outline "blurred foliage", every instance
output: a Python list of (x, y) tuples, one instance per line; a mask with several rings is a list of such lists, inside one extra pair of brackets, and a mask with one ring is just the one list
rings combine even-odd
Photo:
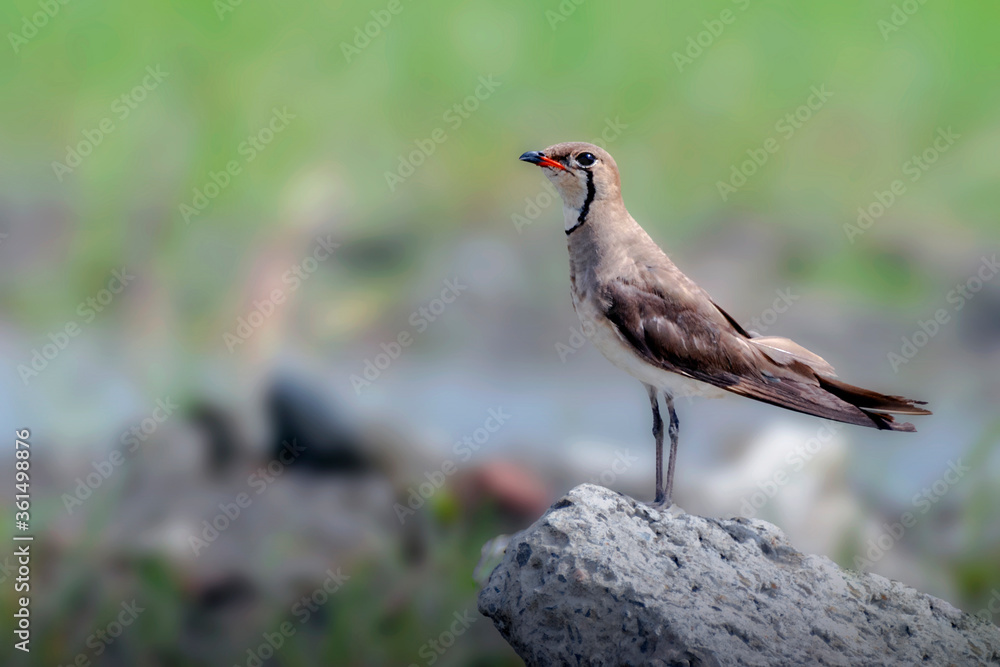
[[(476, 609), (478, 588), (471, 575), (477, 563), (481, 546), (496, 535), (500, 521), (497, 510), (486, 504), (471, 513), (434, 520), (429, 527), (431, 548), (416, 568), (410, 556), (393, 549), (370, 561), (350, 563), (347, 582), (311, 615), (307, 624), (289, 608), (275, 608), (255, 626), (238, 627), (240, 642), (227, 645), (217, 640), (226, 636), (211, 614), (198, 612), (183, 573), (155, 556), (118, 564), (118, 571), (133, 574), (110, 587), (95, 578), (94, 564), (101, 550), (80, 545), (65, 556), (58, 578), (45, 582), (41, 604), (33, 608), (32, 655), (15, 653), (9, 644), (0, 653), (6, 665), (69, 665), (77, 654), (84, 654), (91, 664), (182, 665), (247, 664), (249, 650), (264, 644), (263, 633), (273, 634), (289, 622), (295, 631), (266, 663), (294, 667), (310, 665), (379, 665), (428, 664), (429, 655), (435, 655), (435, 664), (493, 666), (522, 664)], [(103, 661), (96, 654), (92, 633), (116, 619), (122, 600), (137, 599), (143, 611), (126, 631), (107, 647)], [(476, 639), (456, 643), (438, 654), (427, 644), (445, 632), (464, 611), (474, 620), (468, 630)], [(0, 592), (0, 611), (12, 615), (16, 609), (16, 597), (8, 586)], [(197, 623), (198, 635), (212, 643), (186, 643), (178, 640)], [(223, 657), (216, 653), (221, 649), (231, 652)]]
[[(401, 4), (402, 10), (348, 63), (342, 49), (384, 4), (243, 3), (221, 13), (210, 2), (173, 1), (140, 6), (123, 2), (66, 4), (32, 38), (0, 60), (0, 83), (7, 103), (0, 107), (0, 194), (11, 225), (41, 225), (58, 238), (48, 256), (22, 267), (1, 304), (24, 323), (39, 324), (70, 309), (100, 286), (109, 270), (124, 263), (154, 271), (194, 307), (189, 328), (230, 294), (226, 282), (259, 235), (288, 217), (289, 188), (304, 172), (329, 166), (347, 227), (364, 236), (410, 231), (410, 254), (421, 254), (449, 233), (479, 227), (510, 234), (509, 216), (538, 179), (515, 160), (520, 151), (563, 140), (598, 137), (608, 118), (628, 125), (613, 149), (625, 173), (627, 200), (656, 235), (683, 238), (726, 216), (750, 215), (817, 241), (803, 276), (867, 298), (921, 297), (926, 287), (882, 250), (888, 239), (932, 234), (942, 222), (955, 234), (996, 236), (1000, 59), (992, 29), (1000, 13), (995, 4), (923, 5), (902, 27), (884, 37), (878, 23), (891, 17), (891, 3), (812, 4), (772, 2), (608, 5), (584, 1), (563, 18), (558, 2)], [(929, 146), (938, 127), (952, 127), (963, 139), (857, 245), (846, 244), (841, 226), (900, 174), (901, 164)], [(812, 86), (826, 85), (833, 97), (728, 203), (721, 202), (715, 184), (769, 136), (782, 116), (804, 103)], [(296, 119), (188, 226), (178, 208), (231, 160), (240, 158), (237, 146), (265, 125), (273, 108), (287, 108)], [(392, 194), (383, 175), (436, 128), (445, 128), (448, 139)], [(116, 126), (74, 172), (57, 181), (51, 165), (108, 115)], [(140, 83), (146, 66), (160, 66), (169, 76), (122, 121), (109, 111), (114, 100)], [(475, 91), (479, 77), (494, 75), (501, 86), (454, 131), (442, 115)], [(681, 72), (674, 59), (726, 9), (736, 18)], [(14, 27), (38, 8), (36, 2), (17, 0), (0, 7), (0, 25)], [(56, 263), (61, 281), (50, 280)]]

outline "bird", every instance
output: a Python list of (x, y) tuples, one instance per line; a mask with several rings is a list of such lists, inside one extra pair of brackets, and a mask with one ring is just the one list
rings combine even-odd
[[(540, 167), (562, 197), (569, 258), (571, 291), (574, 308), (591, 341), (611, 363), (639, 380), (646, 388), (652, 410), (656, 457), (656, 477), (653, 507), (668, 508), (673, 504), (673, 484), (680, 427), (673, 400), (682, 396), (721, 396), (734, 394), (809, 415), (881, 430), (915, 432), (912, 423), (895, 421), (893, 414), (930, 415), (926, 402), (872, 391), (840, 381), (828, 361), (787, 338), (757, 335), (746, 330), (691, 279), (681, 272), (629, 213), (623, 202), (618, 164), (606, 150), (587, 142), (566, 142), (522, 154), (519, 159)], [(663, 479), (663, 448), (664, 426), (659, 403), (661, 396), (667, 409), (670, 446), (665, 485)]]

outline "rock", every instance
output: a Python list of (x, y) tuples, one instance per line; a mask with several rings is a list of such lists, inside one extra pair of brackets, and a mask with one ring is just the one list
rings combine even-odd
[(826, 557), (800, 554), (774, 525), (751, 519), (710, 519), (682, 513), (660, 512), (609, 489), (583, 484), (558, 501), (530, 528), (512, 537), (505, 554), (479, 595), (479, 611), (488, 617), (528, 665), (869, 665), (902, 664), (955, 665), (1000, 664), (1000, 629), (959, 610), (948, 603), (877, 575), (843, 570)]

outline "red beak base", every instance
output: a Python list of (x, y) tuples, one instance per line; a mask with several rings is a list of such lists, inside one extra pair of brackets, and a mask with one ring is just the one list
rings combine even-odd
[(541, 152), (535, 151), (530, 151), (521, 155), (519, 159), (542, 167), (548, 167), (569, 171), (566, 167), (560, 163), (548, 157), (544, 156)]
[(542, 157), (537, 164), (543, 167), (549, 167), (564, 170), (568, 170), (565, 166), (560, 163), (555, 161), (550, 158), (546, 157)]

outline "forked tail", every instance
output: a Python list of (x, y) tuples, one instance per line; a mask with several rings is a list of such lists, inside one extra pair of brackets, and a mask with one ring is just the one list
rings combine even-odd
[(874, 422), (875, 427), (881, 430), (908, 431), (916, 431), (911, 423), (896, 423), (891, 413), (913, 415), (931, 415), (931, 411), (919, 407), (927, 402), (909, 399), (899, 396), (886, 395), (842, 382), (833, 378), (817, 375), (821, 388), (840, 399), (860, 409)]

